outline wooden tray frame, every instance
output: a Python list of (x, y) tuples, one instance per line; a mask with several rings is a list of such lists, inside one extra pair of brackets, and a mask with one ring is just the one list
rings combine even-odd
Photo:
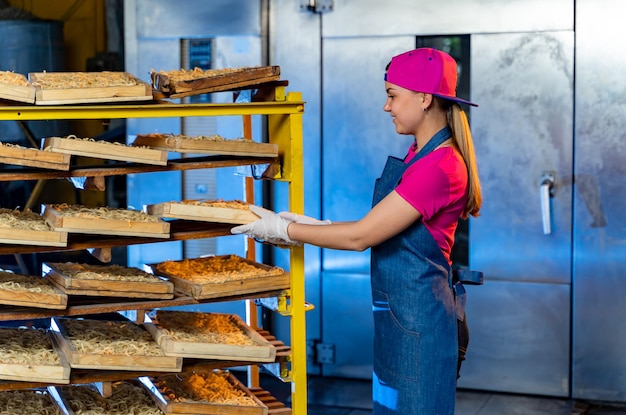
[[(158, 323), (153, 322), (151, 318), (146, 315), (144, 325), (151, 334), (157, 343), (167, 355), (201, 359), (213, 359), (233, 361), (264, 362), (275, 362), (276, 358), (276, 349), (271, 343), (257, 332), (249, 327), (238, 315), (228, 313), (231, 323), (240, 329), (251, 339), (257, 344), (255, 345), (237, 345), (195, 342), (186, 342), (177, 340), (168, 334)], [(186, 312), (195, 315), (208, 314), (200, 312)], [(212, 314), (227, 315), (222, 313), (207, 313)]]
[[(181, 372), (182, 368), (182, 358), (170, 356), (156, 356), (134, 355), (130, 356), (114, 355), (104, 355), (93, 353), (81, 353), (72, 345), (67, 332), (62, 323), (69, 319), (63, 318), (53, 317), (54, 325), (58, 330), (51, 331), (55, 339), (58, 343), (60, 349), (72, 369), (86, 369), (109, 370), (134, 371)], [(135, 324), (130, 321), (129, 324)]]
[(50, 281), (43, 277), (25, 275), (34, 279), (38, 278), (53, 289), (55, 293), (25, 291), (2, 289), (0, 287), (0, 304), (5, 305), (11, 305), (23, 307), (27, 307), (51, 309), (55, 309), (62, 310), (67, 308), (68, 295), (58, 288)]
[(154, 282), (102, 280), (92, 279), (92, 280), (76, 278), (63, 274), (56, 263), (42, 263), (42, 271), (46, 277), (58, 289), (66, 294), (75, 295), (116, 297), (133, 298), (168, 299), (174, 298), (174, 284), (156, 277)]
[(117, 145), (107, 142), (101, 142), (82, 140), (63, 137), (49, 137), (44, 139), (43, 148), (55, 153), (59, 153), (96, 158), (101, 159), (113, 160), (163, 166), (167, 165), (167, 159), (168, 155), (166, 151), (152, 148), (144, 148), (135, 146), (123, 145)]
[(280, 66), (262, 66), (248, 68), (234, 69), (230, 72), (226, 72), (221, 74), (185, 81), (179, 81), (171, 82), (168, 75), (154, 71), (150, 73), (152, 85), (156, 90), (171, 98), (178, 98), (205, 93), (224, 91), (275, 81), (280, 79)]
[(16, 85), (8, 83), (0, 82), (0, 98), (15, 101), (32, 104), (35, 103), (36, 90), (35, 90), (34, 86), (30, 86)]
[[(285, 272), (278, 275), (263, 275), (253, 278), (215, 283), (196, 283), (165, 272), (159, 272), (157, 268), (158, 264), (149, 264), (154, 273), (167, 278), (173, 282), (176, 290), (183, 294), (198, 300), (257, 293), (271, 291), (275, 291), (288, 289), (290, 285), (290, 278), (289, 273)], [(259, 268), (268, 270), (273, 267), (255, 262), (244, 258), (238, 257), (246, 262)], [(207, 261), (211, 257), (192, 259), (195, 261)], [(217, 257), (236, 257), (236, 255), (225, 255)]]
[(65, 217), (60, 215), (53, 205), (46, 205), (43, 217), (50, 226), (56, 231), (61, 231), (72, 233), (125, 236), (136, 236), (160, 238), (169, 238), (170, 224), (164, 221), (154, 222), (137, 222), (117, 220), (74, 217)]
[(242, 391), (250, 398), (254, 400), (258, 406), (247, 406), (221, 405), (198, 401), (176, 402), (167, 399), (158, 389), (151, 379), (147, 377), (139, 377), (139, 382), (145, 387), (161, 410), (167, 415), (181, 414), (190, 415), (267, 415), (269, 411), (268, 407), (261, 401), (244, 385), (232, 374), (228, 372), (228, 379), (233, 386)]
[(9, 228), (0, 228), (0, 243), (7, 244), (28, 245), (62, 247), (66, 247), (67, 245), (68, 233), (60, 230), (40, 231), (36, 230)]
[[(60, 365), (46, 365), (30, 363), (26, 364), (0, 363), (0, 379), (5, 380), (65, 384), (70, 384), (70, 366), (68, 361), (58, 348), (58, 344), (56, 344), (53, 336), (48, 332), (46, 334), (61, 361)], [(0, 330), (12, 330), (9, 328), (0, 328)]]
[[(55, 105), (89, 103), (119, 102), (140, 101), (153, 100), (152, 90), (151, 86), (127, 72), (122, 73), (128, 77), (135, 80), (138, 84), (129, 86), (103, 87), (59, 89), (43, 89), (35, 85), (35, 105)], [(29, 73), (29, 80), (34, 84), (39, 79), (45, 76), (48, 73)], [(64, 72), (70, 75), (74, 74), (78, 75), (84, 72)], [(51, 75), (56, 72), (50, 72)]]
[(207, 140), (188, 138), (180, 135), (154, 134), (148, 134), (144, 135), (138, 135), (132, 145), (135, 146), (145, 146), (172, 152), (195, 154), (206, 154), (229, 155), (259, 157), (278, 157), (278, 145), (270, 143), (261, 143), (250, 140), (237, 140), (231, 139), (219, 140)]
[(164, 202), (159, 204), (147, 205), (147, 213), (158, 217), (210, 222), (237, 224), (246, 224), (261, 219), (249, 209), (243, 209), (220, 207), (207, 206), (188, 204), (180, 202)]
[(71, 155), (31, 148), (15, 147), (11, 147), (0, 144), (0, 163), (4, 164), (25, 166), (66, 171), (70, 169), (70, 163)]

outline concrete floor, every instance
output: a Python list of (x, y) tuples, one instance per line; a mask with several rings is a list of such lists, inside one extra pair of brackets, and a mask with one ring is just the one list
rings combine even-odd
[[(484, 392), (480, 391), (459, 390), (457, 394), (457, 401), (455, 415), (619, 415), (626, 415), (626, 405), (581, 402), (567, 399)], [(308, 391), (308, 415), (371, 415), (372, 404), (370, 394), (371, 389), (369, 381), (340, 379), (319, 377), (310, 377)]]

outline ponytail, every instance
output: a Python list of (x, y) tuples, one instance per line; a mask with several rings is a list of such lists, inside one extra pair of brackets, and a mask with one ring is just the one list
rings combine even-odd
[(467, 219), (470, 215), (475, 217), (479, 215), (479, 211), (482, 204), (482, 195), (480, 182), (472, 137), (468, 120), (466, 115), (458, 103), (454, 103), (451, 107), (448, 113), (448, 121), (452, 131), (453, 138), (465, 162), (468, 174), (468, 199), (463, 213), (462, 218)]

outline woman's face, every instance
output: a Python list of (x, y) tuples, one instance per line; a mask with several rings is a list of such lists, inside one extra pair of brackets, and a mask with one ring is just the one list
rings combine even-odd
[(383, 108), (385, 112), (389, 112), (392, 117), (398, 134), (409, 135), (416, 135), (419, 127), (424, 118), (424, 94), (415, 92), (398, 86), (389, 82), (385, 82), (385, 86), (387, 94), (387, 98)]

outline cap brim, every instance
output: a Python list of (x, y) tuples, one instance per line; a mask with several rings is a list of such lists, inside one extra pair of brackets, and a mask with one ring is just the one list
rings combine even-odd
[(467, 104), (476, 107), (480, 106), (479, 105), (474, 103), (467, 100), (462, 99), (457, 97), (451, 97), (442, 95), (434, 94), (433, 95), (438, 97), (444, 99), (452, 101)]

